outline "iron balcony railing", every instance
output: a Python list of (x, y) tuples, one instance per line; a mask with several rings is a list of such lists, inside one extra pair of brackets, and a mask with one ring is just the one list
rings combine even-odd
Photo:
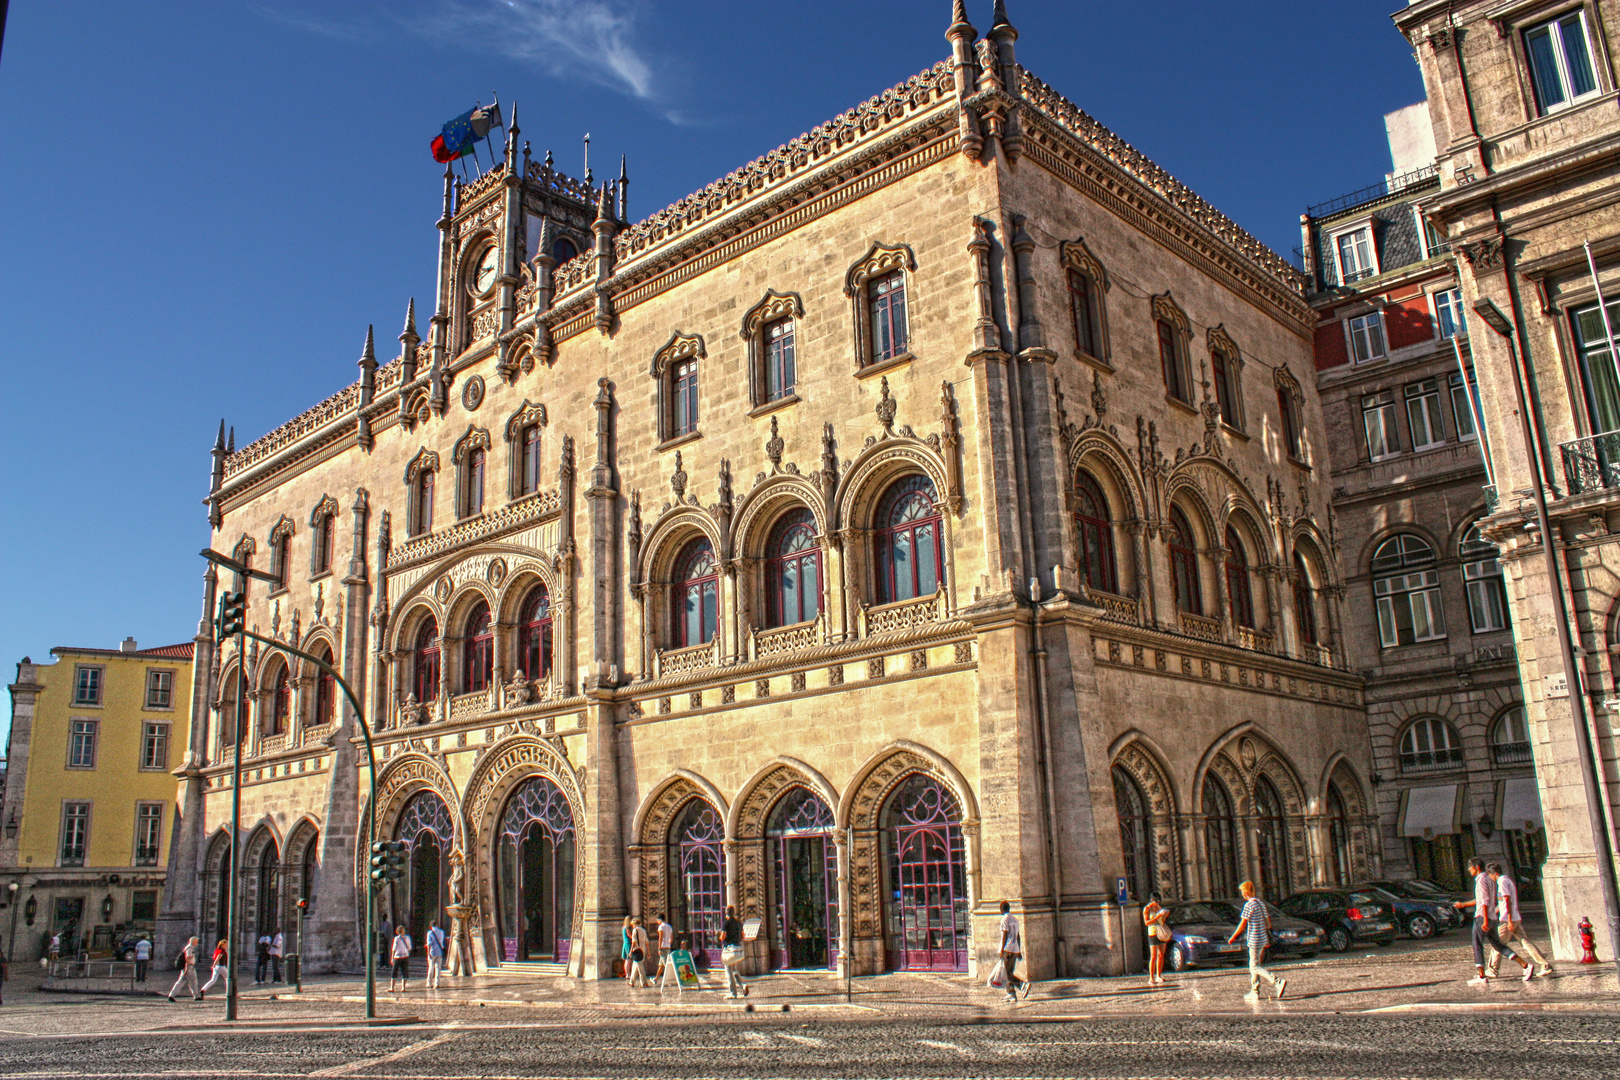
[(1399, 755), (1401, 771), (1407, 773), (1453, 768), (1463, 764), (1462, 749), (1453, 747), (1430, 750), (1404, 752)]
[(1507, 742), (1494, 744), (1492, 748), (1493, 761), (1497, 765), (1529, 764), (1533, 761), (1531, 745), (1528, 741), (1523, 742)]
[(1575, 495), (1620, 487), (1620, 430), (1565, 442), (1560, 447), (1568, 494)]
[(1307, 215), (1313, 218), (1318, 218), (1368, 202), (1401, 192), (1424, 183), (1438, 176), (1438, 165), (1430, 164), (1400, 175), (1395, 176), (1323, 203), (1307, 207)]

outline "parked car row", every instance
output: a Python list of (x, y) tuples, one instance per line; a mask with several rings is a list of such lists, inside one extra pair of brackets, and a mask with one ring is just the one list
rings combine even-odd
[[(1430, 882), (1380, 881), (1350, 887), (1303, 890), (1267, 907), (1271, 917), (1271, 956), (1309, 958), (1326, 949), (1342, 953), (1357, 945), (1391, 945), (1399, 932), (1421, 940), (1461, 925), (1462, 917), (1452, 906), (1452, 898)], [(1174, 972), (1194, 966), (1247, 963), (1246, 947), (1242, 941), (1230, 943), (1241, 919), (1242, 900), (1212, 899), (1167, 904), (1172, 935), (1165, 966)]]

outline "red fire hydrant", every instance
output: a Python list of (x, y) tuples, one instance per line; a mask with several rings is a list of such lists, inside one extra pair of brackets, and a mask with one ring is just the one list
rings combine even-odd
[(1598, 960), (1595, 954), (1595, 935), (1593, 925), (1588, 917), (1584, 917), (1577, 926), (1584, 954), (1579, 963), (1586, 964), (1597, 964)]

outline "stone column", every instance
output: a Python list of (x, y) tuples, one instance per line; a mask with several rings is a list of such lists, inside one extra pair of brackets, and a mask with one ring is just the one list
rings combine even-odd
[(628, 911), (626, 902), (624, 838), (621, 834), (617, 734), (615, 723), (614, 687), (603, 678), (608, 672), (598, 669), (586, 682), (586, 743), (584, 788), (585, 820), (581, 822), (577, 838), (580, 872), (585, 878), (582, 945), (579, 955), (570, 959), (569, 972), (577, 978), (603, 979), (612, 977), (613, 961), (619, 957), (620, 925)]

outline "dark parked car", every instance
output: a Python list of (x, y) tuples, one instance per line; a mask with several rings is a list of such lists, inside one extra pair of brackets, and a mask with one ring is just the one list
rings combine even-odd
[[(1247, 952), (1244, 942), (1228, 943), (1240, 920), (1240, 907), (1229, 901), (1172, 902), (1168, 921), (1174, 936), (1167, 950), (1166, 965), (1172, 971), (1183, 971), (1189, 967), (1247, 963)], [(1274, 906), (1268, 905), (1272, 915), (1272, 955), (1312, 957), (1321, 949), (1323, 938), (1320, 928), (1312, 923), (1289, 917)]]
[(1354, 889), (1321, 889), (1297, 893), (1282, 901), (1279, 907), (1288, 915), (1314, 923), (1326, 931), (1328, 947), (1336, 952), (1346, 952), (1354, 943), (1392, 944), (1397, 934), (1397, 923), (1391, 903), (1374, 892)]
[(1451, 898), (1444, 895), (1437, 896), (1413, 887), (1413, 882), (1386, 881), (1362, 883), (1355, 888), (1374, 893), (1391, 904), (1402, 931), (1413, 939), (1426, 939), (1462, 925), (1462, 915), (1453, 905)]

